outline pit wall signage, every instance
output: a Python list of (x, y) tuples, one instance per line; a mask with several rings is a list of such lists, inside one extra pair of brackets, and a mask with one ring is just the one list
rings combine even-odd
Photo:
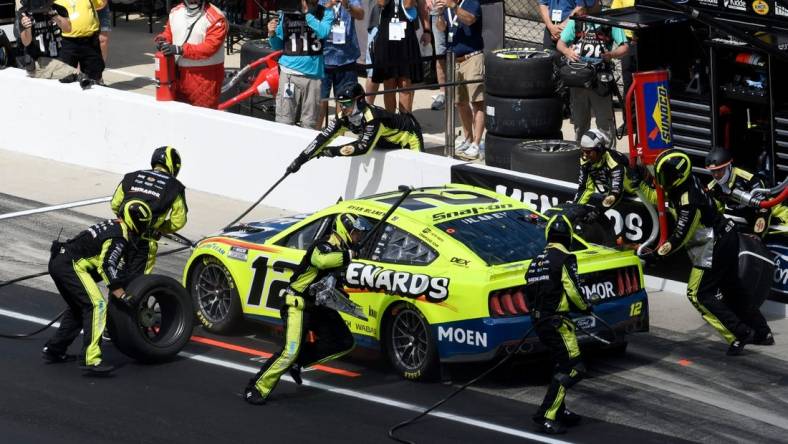
[[(463, 164), (452, 166), (452, 182), (476, 186), (492, 190), (534, 207), (537, 211), (541, 212), (562, 202), (571, 201), (574, 197), (577, 185), (548, 179), (539, 180), (532, 176), (526, 176), (516, 172), (506, 172), (502, 170), (495, 170), (476, 165)], [(642, 243), (651, 232), (652, 226), (651, 219), (644, 205), (635, 200), (623, 200), (615, 209), (609, 210), (604, 214), (615, 223), (616, 234), (624, 237), (629, 243)], [(778, 256), (775, 272), (775, 281), (769, 299), (788, 304), (788, 235), (767, 238), (767, 247)], [(644, 273), (662, 278), (685, 282), (688, 278), (691, 267), (686, 254), (680, 252), (670, 256), (671, 260), (661, 262), (656, 265), (644, 267)]]

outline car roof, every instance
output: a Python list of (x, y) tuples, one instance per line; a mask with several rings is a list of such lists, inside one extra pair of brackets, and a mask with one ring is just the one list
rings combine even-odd
[[(437, 223), (472, 214), (468, 211), (475, 211), (479, 214), (489, 211), (496, 211), (512, 209), (527, 209), (523, 203), (489, 190), (462, 184), (448, 184), (444, 186), (413, 189), (410, 194), (394, 212), (399, 217), (404, 217), (431, 226)], [(359, 214), (366, 214), (374, 218), (380, 218), (400, 199), (403, 194), (400, 190), (368, 196), (363, 198), (340, 202), (334, 208), (346, 209)]]

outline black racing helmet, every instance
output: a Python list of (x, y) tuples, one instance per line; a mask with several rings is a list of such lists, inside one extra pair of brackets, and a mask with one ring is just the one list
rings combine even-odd
[(362, 85), (357, 83), (342, 88), (336, 96), (336, 101), (341, 105), (339, 106), (347, 107), (355, 103), (359, 103), (364, 101), (365, 91)]
[(554, 242), (559, 243), (567, 247), (569, 247), (574, 233), (573, 232), (572, 224), (566, 216), (562, 214), (557, 214), (550, 218), (545, 228), (545, 236), (548, 243)]
[(372, 225), (365, 217), (347, 213), (342, 213), (336, 217), (333, 230), (346, 246), (355, 247), (351, 234), (355, 232), (367, 233), (372, 230)]
[(692, 168), (691, 161), (687, 154), (677, 150), (664, 150), (657, 158), (655, 164), (655, 179), (660, 186), (667, 190), (673, 189), (685, 183), (691, 174)]
[(715, 170), (719, 169), (724, 168), (731, 165), (732, 161), (732, 156), (730, 150), (722, 147), (717, 146), (710, 151), (705, 158), (705, 167), (710, 170)]
[(181, 157), (176, 149), (170, 146), (164, 146), (155, 149), (151, 159), (151, 167), (155, 168), (158, 164), (163, 167), (173, 176), (177, 176), (181, 167)]
[(139, 234), (146, 232), (152, 223), (153, 220), (152, 211), (148, 204), (147, 204), (141, 200), (131, 200), (124, 205), (122, 211), (122, 219), (128, 228), (133, 232)]

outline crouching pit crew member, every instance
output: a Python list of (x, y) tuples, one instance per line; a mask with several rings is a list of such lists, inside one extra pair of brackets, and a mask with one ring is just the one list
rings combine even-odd
[(176, 178), (181, 167), (181, 158), (176, 148), (165, 146), (154, 150), (151, 160), (151, 169), (137, 171), (126, 174), (114, 193), (111, 203), (112, 212), (118, 215), (128, 201), (137, 200), (145, 202), (150, 208), (153, 214), (153, 219), (148, 230), (142, 234), (143, 242), (139, 242), (139, 250), (127, 267), (133, 274), (148, 274), (152, 272), (155, 263), (158, 246), (158, 240), (162, 234), (172, 234), (184, 227), (187, 221), (187, 209), (184, 185)]
[[(288, 370), (296, 383), (301, 384), (300, 368), (305, 367), (335, 359), (351, 351), (354, 346), (353, 336), (338, 312), (330, 308), (315, 305), (315, 299), (309, 290), (311, 285), (331, 274), (341, 274), (350, 262), (351, 252), (372, 227), (365, 218), (345, 213), (337, 216), (333, 223), (333, 230), (329, 236), (318, 240), (308, 249), (302, 261), (291, 278), (289, 287), (283, 292), (284, 302), (280, 311), (284, 326), (284, 341), (279, 351), (268, 359), (257, 374), (250, 380), (244, 391), (244, 401), (263, 406), (283, 374)], [(309, 343), (305, 339), (310, 330), (316, 334), (316, 342)], [(343, 279), (336, 279), (340, 284)]]
[(584, 313), (591, 313), (591, 305), (583, 299), (578, 282), (576, 257), (569, 252), (573, 234), (572, 225), (564, 215), (557, 215), (549, 220), (545, 230), (547, 244), (543, 252), (532, 261), (526, 274), (526, 296), (531, 318), (540, 341), (549, 350), (555, 366), (554, 374), (544, 400), (532, 418), (544, 433), (553, 434), (565, 433), (565, 426), (577, 425), (581, 417), (567, 409), (564, 402), (566, 391), (582, 379), (586, 370), (581, 359), (573, 322), (566, 316), (572, 308)]
[[(337, 95), (336, 99), (341, 109), (341, 116), (333, 120), (293, 162), (288, 168), (288, 172), (293, 173), (298, 171), (303, 164), (312, 159), (318, 157), (353, 156), (367, 154), (376, 148), (385, 149), (408, 149), (416, 151), (423, 151), (423, 141), (421, 127), (411, 113), (394, 114), (376, 106), (368, 104), (364, 98), (364, 89), (359, 83), (345, 88)], [(348, 130), (361, 137), (355, 142), (341, 146), (328, 146), (332, 141)]]
[(760, 236), (766, 235), (772, 210), (744, 204), (736, 200), (734, 192), (750, 192), (756, 188), (765, 188), (764, 182), (758, 177), (742, 169), (733, 166), (731, 152), (723, 147), (714, 147), (705, 158), (705, 166), (711, 174), (714, 180), (708, 184), (708, 188), (711, 192), (713, 197), (720, 203), (723, 211), (732, 217), (740, 232), (751, 233)]
[(660, 154), (655, 163), (655, 180), (664, 189), (669, 208), (676, 216), (675, 228), (666, 241), (656, 251), (657, 257), (663, 257), (685, 246), (692, 265), (687, 288), (687, 297), (709, 325), (716, 329), (729, 345), (727, 355), (732, 356), (741, 354), (746, 344), (751, 343), (761, 344), (768, 340), (770, 329), (758, 308), (748, 304), (743, 295), (738, 278), (738, 259), (739, 247), (738, 234), (734, 223), (724, 218), (710, 195), (692, 173), (691, 161), (685, 153), (675, 150), (667, 150)]
[(114, 370), (113, 366), (103, 361), (100, 344), (106, 321), (108, 302), (95, 282), (103, 280), (108, 286), (111, 296), (123, 301), (127, 297), (123, 287), (130, 281), (132, 276), (124, 271), (121, 264), (132, 255), (140, 234), (146, 231), (152, 219), (152, 211), (143, 201), (131, 201), (123, 208), (122, 217), (95, 224), (65, 243), (53, 241), (48, 270), (60, 294), (68, 305), (57, 331), (47, 342), (43, 350), (43, 359), (51, 363), (71, 361), (76, 358), (66, 353), (69, 346), (83, 330), (82, 360), (80, 367), (88, 374), (105, 374)]
[(616, 206), (626, 194), (635, 194), (640, 184), (639, 174), (630, 171), (626, 155), (610, 148), (610, 140), (606, 133), (598, 129), (591, 129), (582, 136), (580, 143), (581, 148), (580, 169), (578, 189), (574, 198), (574, 203), (592, 205), (595, 209), (594, 213), (598, 216), (608, 209)]

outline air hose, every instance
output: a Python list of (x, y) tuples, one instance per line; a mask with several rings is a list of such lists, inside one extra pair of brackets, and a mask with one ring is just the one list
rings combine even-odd
[[(510, 350), (507, 354), (491, 367), (476, 377), (460, 386), (447, 396), (443, 398), (417, 415), (390, 428), (388, 432), (388, 437), (397, 442), (405, 444), (416, 444), (415, 442), (396, 437), (395, 434), (396, 431), (414, 423), (442, 405), (469, 387), (482, 379), (511, 359), (516, 353), (520, 349), (537, 326), (546, 321), (558, 318), (572, 322), (569, 317), (558, 315), (554, 315), (539, 320), (529, 328), (515, 347)], [(606, 340), (580, 326), (575, 324), (578, 329), (606, 345), (610, 345), (611, 341)], [(615, 340), (617, 335), (615, 331), (609, 324), (592, 312), (588, 313), (610, 330)]]

